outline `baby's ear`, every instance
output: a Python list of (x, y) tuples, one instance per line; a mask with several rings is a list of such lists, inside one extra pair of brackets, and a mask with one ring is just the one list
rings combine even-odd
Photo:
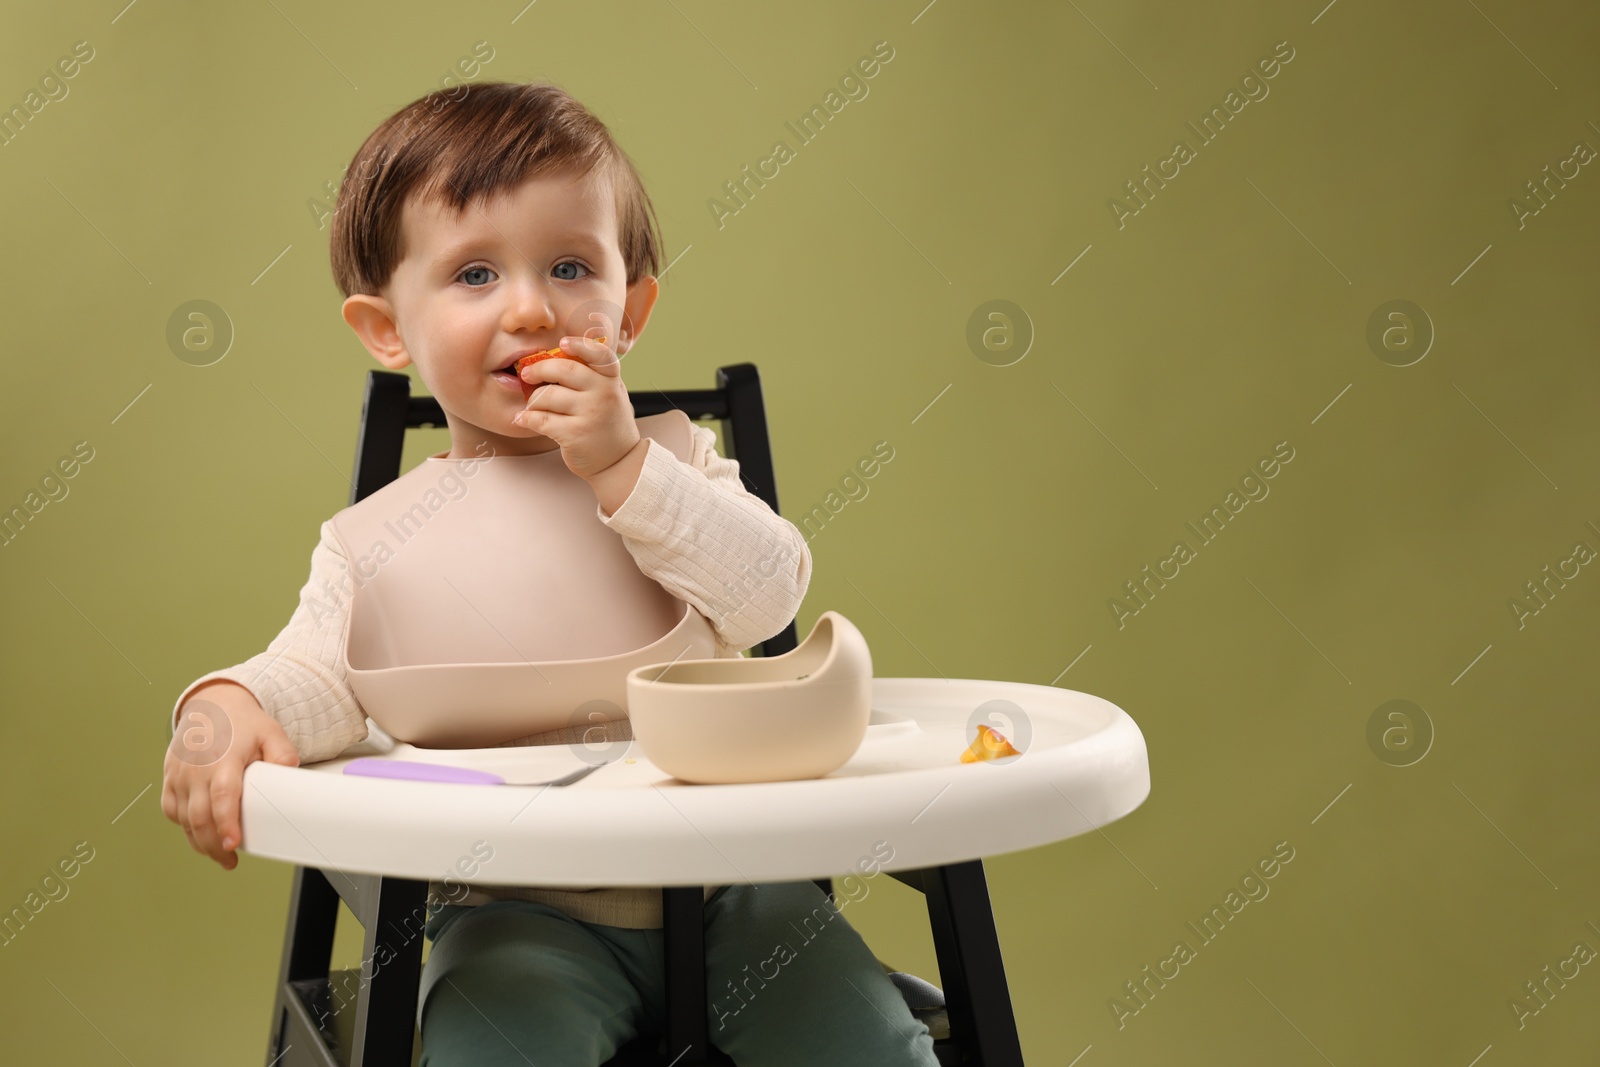
[(643, 332), (659, 293), (657, 277), (646, 275), (628, 286), (616, 350), (619, 356), (627, 352)]
[(411, 359), (398, 332), (392, 305), (384, 297), (365, 294), (354, 294), (346, 299), (341, 310), (342, 317), (354, 331), (368, 350), (378, 361), (391, 370), (398, 370), (410, 364)]

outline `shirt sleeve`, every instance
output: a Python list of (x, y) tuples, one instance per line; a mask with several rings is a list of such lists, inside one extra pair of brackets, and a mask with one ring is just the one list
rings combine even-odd
[(311, 572), (290, 620), (265, 651), (235, 666), (212, 671), (188, 685), (175, 703), (168, 730), (174, 733), (181, 705), (202, 683), (223, 678), (243, 686), (284, 729), (302, 764), (333, 758), (350, 745), (368, 737), (367, 719), (348, 683), (342, 660), (352, 591), (347, 560), (329, 522), (324, 522), (311, 557)]
[(684, 463), (659, 442), (649, 438), (645, 460), (632, 492), (609, 518), (596, 503), (596, 513), (604, 525), (617, 531), (643, 572), (680, 599), (690, 603), (712, 623), (724, 654), (736, 654), (779, 633), (794, 619), (808, 587), (813, 561), (801, 531), (743, 486), (737, 461), (721, 456), (715, 449), (716, 434), (710, 428), (693, 423), (694, 443), (690, 463)]

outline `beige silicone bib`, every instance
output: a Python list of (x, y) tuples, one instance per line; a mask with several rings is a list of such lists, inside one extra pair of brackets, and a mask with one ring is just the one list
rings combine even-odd
[[(435, 455), (330, 520), (350, 563), (353, 596), (343, 661), (355, 696), (368, 716), (397, 740), (429, 748), (489, 747), (518, 738), (520, 743), (570, 739), (566, 728), (613, 720), (626, 721), (628, 672), (639, 666), (682, 659), (723, 658), (708, 619), (642, 572), (618, 533), (602, 523), (593, 489), (567, 468), (558, 448), (537, 455), (454, 460)], [(636, 419), (639, 431), (687, 463), (691, 457), (693, 426), (681, 410)]]

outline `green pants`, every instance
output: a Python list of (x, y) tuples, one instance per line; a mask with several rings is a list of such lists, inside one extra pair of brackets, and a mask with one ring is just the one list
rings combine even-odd
[[(425, 925), (433, 944), (420, 981), (418, 1020), (422, 1041), (421, 1067), (598, 1067), (638, 1033), (659, 1038), (665, 1031), (663, 932), (583, 923), (546, 904), (498, 901), (476, 906), (444, 905)], [(938, 1067), (927, 1025), (916, 1019), (868, 946), (813, 881), (724, 886), (704, 905), (709, 1041), (743, 1067), (867, 1067)]]

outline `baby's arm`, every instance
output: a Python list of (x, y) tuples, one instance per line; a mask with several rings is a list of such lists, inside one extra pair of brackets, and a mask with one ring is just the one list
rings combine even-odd
[(303, 764), (328, 759), (367, 736), (366, 718), (348, 683), (343, 664), (343, 648), (348, 624), (351, 591), (348, 563), (329, 523), (325, 521), (312, 554), (310, 578), (300, 591), (298, 605), (287, 625), (263, 652), (235, 666), (209, 672), (191, 683), (178, 698), (169, 725), (175, 730), (184, 702), (206, 683), (221, 679), (241, 685), (284, 730)]
[(778, 634), (795, 616), (809, 584), (813, 560), (801, 531), (743, 486), (737, 461), (725, 458), (715, 451), (715, 433), (708, 427), (694, 424), (694, 445), (690, 463), (680, 462), (667, 448), (651, 440), (636, 486), (621, 506), (608, 518), (597, 504), (596, 512), (603, 523), (620, 534), (642, 571), (677, 597), (690, 603), (711, 621), (725, 652), (736, 653)]

